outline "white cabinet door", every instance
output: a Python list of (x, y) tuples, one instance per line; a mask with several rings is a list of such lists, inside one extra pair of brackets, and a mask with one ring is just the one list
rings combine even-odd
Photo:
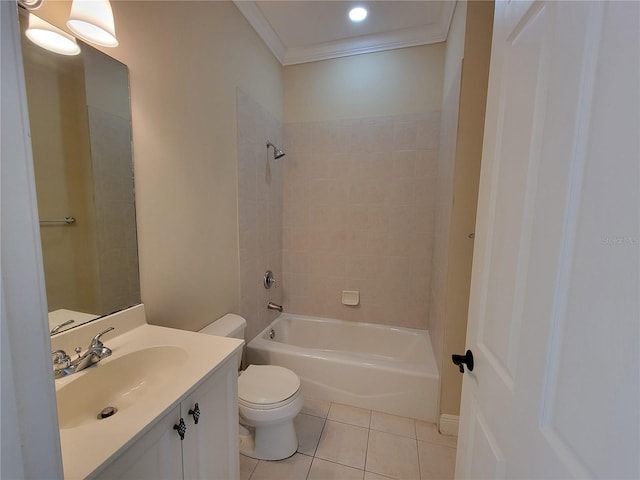
[[(181, 403), (181, 413), (187, 425), (187, 430), (183, 444), (184, 478), (188, 480), (204, 479), (213, 480), (233, 480), (239, 478), (239, 451), (237, 397), (237, 364), (234, 356)], [(196, 402), (200, 413), (197, 425), (189, 411), (195, 411)]]
[(109, 466), (94, 478), (102, 480), (177, 480), (182, 478), (183, 474), (181, 443), (180, 437), (173, 427), (180, 418), (180, 410), (177, 405), (172, 411), (163, 418), (119, 457), (112, 462)]
[(639, 250), (640, 2), (501, 2), (496, 6), (467, 338), (467, 345), (475, 357), (475, 370), (464, 375), (456, 478), (640, 478), (639, 265)]
[[(183, 478), (190, 480), (237, 480), (239, 476), (239, 454), (237, 388), (237, 361), (235, 356), (226, 361), (220, 368), (130, 447), (101, 472), (92, 478), (103, 480), (126, 479), (137, 480), (178, 480)], [(181, 419), (185, 422), (186, 429), (183, 441), (174, 427)], [(195, 422), (195, 411), (198, 411), (198, 423)]]

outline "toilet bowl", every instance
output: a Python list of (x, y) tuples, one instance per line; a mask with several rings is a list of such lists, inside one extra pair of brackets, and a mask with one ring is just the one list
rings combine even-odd
[[(238, 381), (238, 402), (240, 425), (240, 452), (248, 457), (264, 460), (281, 460), (294, 454), (299, 447), (293, 421), (303, 406), (303, 397), (300, 391), (300, 379), (294, 372), (283, 367), (271, 365), (249, 365), (245, 371), (241, 372)], [(202, 333), (243, 339), (246, 321), (238, 315), (228, 314), (199, 331)]]
[(266, 460), (277, 460), (289, 457), (294, 454), (298, 446), (293, 420), (303, 406), (303, 397), (300, 392), (300, 381), (298, 376), (290, 370), (283, 367), (268, 365), (250, 365), (238, 378), (238, 396), (240, 423), (251, 428), (240, 433), (240, 452), (250, 457)]

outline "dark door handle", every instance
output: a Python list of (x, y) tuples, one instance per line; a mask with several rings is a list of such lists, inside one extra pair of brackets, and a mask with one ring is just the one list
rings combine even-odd
[(461, 355), (453, 354), (452, 356), (452, 360), (454, 364), (459, 366), (460, 373), (464, 373), (464, 365), (466, 364), (469, 371), (473, 371), (474, 366), (474, 362), (473, 355), (471, 350), (467, 350), (465, 356)]

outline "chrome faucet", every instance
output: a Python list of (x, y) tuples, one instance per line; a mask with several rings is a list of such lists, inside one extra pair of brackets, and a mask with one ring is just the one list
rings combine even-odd
[(84, 354), (80, 355), (81, 348), (76, 346), (75, 351), (79, 357), (73, 360), (62, 350), (57, 350), (52, 353), (53, 369), (55, 378), (59, 378), (79, 372), (99, 362), (103, 359), (111, 355), (112, 351), (102, 343), (100, 339), (102, 335), (114, 330), (114, 327), (110, 327), (105, 330), (97, 334), (92, 340), (90, 345)]
[(270, 310), (275, 310), (279, 312), (283, 312), (283, 307), (280, 305), (276, 304), (273, 302), (269, 301), (267, 305), (267, 308)]

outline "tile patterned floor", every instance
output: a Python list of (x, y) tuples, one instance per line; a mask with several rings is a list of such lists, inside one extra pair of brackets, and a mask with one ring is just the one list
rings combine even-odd
[(305, 405), (295, 421), (299, 444), (298, 452), (288, 459), (275, 462), (260, 461), (240, 455), (240, 480), (429, 480), (453, 479), (457, 437), (440, 435), (435, 425), (425, 422), (345, 405), (312, 399), (305, 399)]

